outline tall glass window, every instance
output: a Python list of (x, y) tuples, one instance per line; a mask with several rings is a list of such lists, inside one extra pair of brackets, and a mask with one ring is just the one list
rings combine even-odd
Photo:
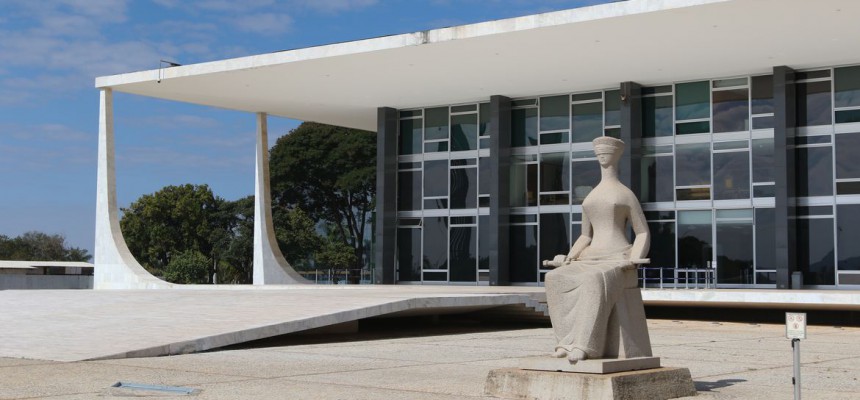
[(672, 145), (665, 146), (645, 146), (643, 149), (643, 156), (641, 160), (641, 184), (640, 200), (643, 202), (670, 202), (674, 200), (674, 165), (673, 160)]
[[(400, 170), (398, 173), (398, 210), (404, 211), (413, 210), (421, 210), (422, 206), (422, 182), (420, 169), (411, 169), (407, 170)], [(416, 164), (420, 167), (420, 163), (407, 163), (410, 164)]]
[(453, 282), (475, 282), (477, 278), (478, 238), (477, 232), (476, 217), (451, 217), (451, 226), (449, 236), (449, 251), (450, 273), (449, 280)]
[(672, 86), (661, 86), (650, 88), (642, 88), (643, 100), (642, 98), (643, 126), (643, 137), (653, 137), (670, 136), (674, 133), (673, 126), (673, 105)]
[[(651, 261), (650, 267), (668, 269), (674, 269), (676, 265), (675, 260), (676, 239), (675, 230), (675, 211), (647, 211), (645, 214), (651, 235), (651, 244), (649, 254)], [(672, 276), (671, 272), (665, 272), (664, 277)]]
[(421, 241), (422, 233), (419, 225), (408, 227), (399, 227), (397, 230), (397, 241), (398, 279), (401, 281), (421, 281), (421, 269), (422, 265), (421, 246)]
[(799, 269), (803, 272), (804, 280), (804, 285), (835, 285), (834, 237), (833, 233), (834, 223), (831, 207), (808, 207), (806, 212), (803, 207), (798, 208), (797, 229), (797, 261)]
[(796, 97), (797, 105), (796, 109), (797, 121), (797, 126), (831, 125), (832, 119), (831, 82), (829, 69), (824, 71), (817, 71), (798, 73), (796, 78), (800, 81), (796, 84)]
[(540, 117), (539, 121), (540, 137), (540, 144), (569, 143), (570, 118), (568, 106), (570, 99), (567, 94), (562, 96), (542, 97), (539, 101)]
[(860, 133), (835, 134), (836, 178), (836, 190), (838, 195), (860, 194), (860, 162), (857, 162), (857, 155), (860, 154)]
[(537, 206), (537, 201), (538, 167), (536, 155), (513, 156), (510, 173), (510, 203), (512, 207), (520, 207)]
[(841, 271), (860, 271), (860, 246), (857, 245), (860, 237), (860, 204), (837, 205), (837, 240), (839, 253), (838, 268)]
[(751, 100), (752, 129), (772, 129), (774, 125), (773, 115), (774, 111), (773, 100), (773, 75), (765, 75), (752, 77)]
[(847, 123), (860, 122), (860, 66), (854, 66), (852, 67), (838, 68), (834, 69), (834, 99), (835, 117), (836, 123)]
[(676, 145), (676, 166), (675, 171), (677, 200), (710, 200), (710, 194), (711, 175), (710, 150), (710, 143), (696, 143), (694, 144), (680, 144)]
[(675, 127), (675, 131), (677, 135), (700, 133), (710, 133), (710, 86), (708, 81), (697, 82), (683, 83), (675, 85), (675, 118), (676, 122)]
[(477, 163), (477, 159), (463, 159), (459, 160), (451, 160), (450, 179), (450, 205), (452, 209), (473, 209), (477, 207), (478, 176)]
[(448, 107), (439, 107), (435, 108), (430, 108), (425, 110), (424, 143), (424, 152), (446, 152), (450, 149), (448, 145), (449, 139), (449, 111)]
[(537, 107), (528, 107), (526, 108), (516, 108), (512, 110), (511, 147), (517, 147), (534, 146), (538, 144)]
[(545, 153), (540, 155), (540, 187), (541, 191), (540, 200), (540, 205), (550, 205), (569, 204), (570, 178), (570, 163), (568, 163), (569, 154), (565, 152), (563, 153)]
[(572, 176), (572, 181), (571, 185), (573, 194), (572, 200), (572, 204), (578, 205), (582, 203), (586, 197), (600, 181), (601, 174), (599, 165), (593, 151), (578, 151), (572, 153), (572, 160), (571, 164)]
[(775, 189), (774, 170), (774, 142), (773, 138), (765, 138), (761, 139), (752, 139), (752, 157), (753, 185), (754, 197), (773, 197)]
[(609, 90), (604, 93), (604, 135), (613, 137), (620, 138), (620, 113), (621, 99), (620, 90)]
[(425, 217), (423, 220), (423, 259), (424, 281), (443, 281), (447, 280), (448, 260), (448, 217)]
[(708, 210), (706, 211), (678, 211), (678, 218), (677, 222), (678, 234), (678, 268), (708, 268), (712, 259), (713, 250), (712, 227), (712, 212)]
[(451, 143), (452, 151), (457, 151), (476, 150), (478, 147), (478, 115), (474, 114), (463, 114), (451, 116)]
[(756, 274), (756, 284), (776, 284), (775, 245), (775, 212), (773, 208), (755, 209), (755, 216)]
[(713, 161), (713, 188), (715, 200), (746, 199), (750, 198), (750, 176), (749, 141), (742, 141), (720, 142), (712, 144), (714, 148)]
[(713, 129), (714, 133), (728, 132), (749, 131), (749, 88), (746, 77), (737, 79), (731, 79), (717, 80), (713, 81), (713, 90), (712, 94), (713, 102)]
[(423, 121), (421, 117), (422, 113), (419, 109), (418, 111), (408, 111), (400, 112), (400, 122), (398, 142), (399, 147), (398, 155), (420, 154), (422, 151), (422, 143)]
[(589, 142), (598, 137), (603, 136), (604, 132), (604, 123), (602, 93), (597, 92), (593, 93), (579, 94), (572, 97), (573, 103), (571, 107), (571, 113), (572, 117), (571, 121), (572, 137), (572, 142)]
[(556, 255), (568, 253), (572, 244), (569, 234), (570, 230), (570, 213), (547, 213), (545, 214), (540, 214), (539, 224), (540, 234), (540, 241), (539, 260), (550, 260)]
[(538, 282), (538, 227), (536, 215), (529, 215), (527, 216), (512, 216), (511, 220), (509, 248), (510, 268), (510, 276), (511, 282)]
[(424, 209), (448, 209), (448, 160), (433, 160), (424, 162)]
[(797, 197), (816, 196), (829, 196), (833, 194), (833, 177), (832, 150), (829, 144), (830, 136), (822, 136), (824, 137), (798, 138), (799, 139), (823, 139), (827, 142), (804, 145), (798, 145), (796, 149), (796, 179), (797, 181), (796, 192)]
[(731, 284), (754, 284), (753, 249), (754, 244), (753, 229), (753, 214), (751, 209), (744, 209), (740, 210), (716, 210), (717, 276), (717, 282)]

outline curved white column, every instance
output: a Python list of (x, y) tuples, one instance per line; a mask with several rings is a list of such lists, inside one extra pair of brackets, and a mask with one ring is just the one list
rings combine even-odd
[(253, 258), (253, 285), (310, 283), (291, 267), (284, 257), (278, 246), (274, 230), (271, 209), (271, 199), (269, 173), (267, 126), (267, 114), (257, 112), (255, 179), (254, 253)]
[(103, 88), (100, 94), (99, 132), (97, 182), (97, 199), (94, 259), (94, 289), (149, 289), (174, 287), (174, 285), (154, 277), (139, 264), (129, 250), (120, 229), (116, 194), (114, 137), (112, 91), (108, 88)]

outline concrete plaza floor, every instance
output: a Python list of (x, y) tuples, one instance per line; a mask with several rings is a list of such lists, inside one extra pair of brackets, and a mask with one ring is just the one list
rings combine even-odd
[[(371, 329), (354, 334), (324, 336), (284, 337), (220, 351), (164, 357), (68, 362), (0, 358), (0, 399), (35, 398), (82, 399), (139, 396), (212, 399), (450, 399), (481, 398), (485, 377), (491, 369), (517, 366), (522, 358), (548, 354), (553, 345), (552, 330), (544, 325), (491, 327), (482, 324), (443, 319), (441, 323), (420, 323), (426, 319), (393, 319), (385, 329)], [(792, 357), (789, 339), (784, 339), (784, 326), (776, 325), (660, 320), (648, 320), (655, 354), (662, 357), (664, 366), (689, 367), (702, 399), (787, 399), (792, 397)], [(803, 399), (858, 399), (860, 393), (860, 327), (811, 326), (802, 345)], [(183, 396), (110, 388), (117, 381), (188, 387), (200, 390), (195, 395)], [(67, 345), (76, 346), (73, 339)]]

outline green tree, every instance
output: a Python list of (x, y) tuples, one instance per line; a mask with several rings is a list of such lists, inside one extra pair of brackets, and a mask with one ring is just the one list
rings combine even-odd
[(164, 270), (164, 279), (172, 283), (187, 284), (194, 284), (207, 283), (210, 267), (212, 263), (211, 259), (196, 250), (184, 250), (173, 256), (167, 265)]
[[(355, 254), (350, 270), (361, 269), (366, 251), (363, 238), (368, 227), (375, 193), (376, 133), (307, 122), (278, 139), (271, 151), (270, 160), (270, 174), (272, 187), (273, 211), (275, 215), (296, 208), (302, 209), (314, 220), (329, 223), (337, 233), (336, 237)], [(351, 271), (350, 281), (357, 284), (359, 277), (357, 271)]]
[(81, 261), (85, 262), (89, 261), (91, 257), (86, 249), (67, 246), (65, 236), (58, 234), (52, 235), (36, 231), (29, 231), (15, 238), (10, 238), (4, 235), (0, 235), (0, 259), (28, 261)]
[(306, 270), (310, 268), (313, 255), (323, 246), (323, 239), (317, 234), (314, 221), (300, 208), (281, 210), (273, 216), (273, 220), (278, 245), (287, 261), (298, 270)]

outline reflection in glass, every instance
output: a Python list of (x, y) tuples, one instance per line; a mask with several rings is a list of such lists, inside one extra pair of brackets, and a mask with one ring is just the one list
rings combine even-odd
[(424, 161), (424, 197), (444, 196), (448, 196), (448, 160)]
[(742, 89), (722, 90), (713, 92), (713, 129), (715, 133), (744, 131), (749, 130), (749, 108), (748, 89), (744, 88)]
[(477, 227), (452, 227), (450, 230), (449, 245), (450, 253), (450, 281), (455, 282), (475, 282), (477, 278), (476, 262), (477, 262)]
[(711, 185), (710, 147), (710, 143), (696, 143), (694, 144), (680, 144), (676, 145), (676, 186)]
[(540, 214), (539, 224), (540, 230), (540, 239), (539, 260), (551, 260), (555, 255), (568, 253), (572, 244), (570, 240), (569, 232), (570, 222), (570, 213), (553, 213), (549, 214)]
[(423, 221), (423, 269), (448, 269), (448, 259), (447, 261), (448, 251), (447, 247), (448, 241), (448, 222), (447, 217), (425, 217)]
[(837, 205), (837, 239), (839, 254), (838, 269), (842, 271), (850, 270), (855, 271), (860, 270), (860, 246), (857, 245), (857, 241), (860, 236), (860, 205), (855, 204), (849, 205)]
[(526, 108), (524, 109), (514, 109), (511, 113), (512, 122), (511, 141), (511, 146), (516, 147), (533, 146), (538, 144), (537, 121), (537, 108)]
[(706, 81), (700, 82), (695, 82), (676, 84), (675, 87), (676, 103), (675, 108), (675, 117), (677, 121), (710, 118), (710, 84)]
[(830, 145), (825, 147), (799, 148), (796, 149), (796, 179), (797, 181), (796, 192), (797, 197), (814, 196), (829, 196), (833, 194), (832, 157)]
[(548, 144), (569, 143), (569, 134), (566, 132), (553, 132), (551, 133), (546, 133), (540, 134), (540, 144), (544, 145)]
[(569, 157), (568, 153), (546, 153), (541, 155), (540, 168), (540, 186), (541, 192), (569, 191), (570, 165), (567, 161)]
[(767, 75), (765, 76), (760, 76), (752, 77), (751, 100), (751, 110), (752, 114), (768, 114), (774, 112), (773, 99), (773, 75)]
[(488, 215), (478, 216), (478, 229), (479, 233), (478, 252), (478, 268), (482, 270), (489, 269), (490, 263), (490, 221)]
[(832, 217), (823, 219), (797, 219), (797, 261), (799, 269), (803, 272), (803, 279), (804, 285), (835, 285), (834, 266), (834, 254), (833, 221)]
[(713, 155), (714, 171), (713, 182), (714, 200), (741, 199), (746, 199), (750, 198), (750, 180), (749, 153), (746, 151), (738, 152), (716, 153)]
[(524, 226), (520, 225), (515, 225), (510, 227), (510, 246), (509, 250), (510, 264), (510, 278), (511, 282), (537, 282), (538, 275), (537, 274), (538, 261), (537, 256), (537, 225), (531, 225)]
[(540, 109), (540, 131), (563, 130), (569, 129), (569, 107), (570, 99), (568, 95), (563, 96), (543, 97), (539, 99)]
[(836, 174), (836, 179), (860, 178), (860, 163), (856, 158), (860, 153), (860, 134), (855, 133), (849, 134), (841, 134), (835, 135)]
[(605, 126), (620, 126), (620, 90), (611, 90), (605, 92), (604, 109), (605, 113), (604, 116)]
[(593, 160), (586, 160), (584, 161), (575, 161), (571, 163), (572, 167), (572, 181), (573, 195), (572, 204), (582, 204), (585, 198), (600, 181), (600, 167), (598, 162)]
[(836, 68), (834, 71), (834, 107), (851, 107), (860, 106), (860, 66), (851, 66), (853, 67)]
[(718, 220), (716, 228), (717, 250), (717, 282), (732, 284), (753, 284), (753, 227), (752, 220), (746, 221), (722, 221)]
[(451, 188), (450, 195), (450, 205), (452, 209), (477, 208), (477, 168), (454, 168), (450, 170), (450, 184)]
[[(649, 228), (651, 235), (651, 245), (649, 253), (649, 257), (651, 260), (649, 267), (675, 269), (675, 221), (667, 222), (648, 222)], [(664, 272), (664, 276), (672, 276), (665, 272)]]
[(603, 135), (603, 107), (602, 102), (593, 102), (595, 103), (574, 104), (572, 107), (572, 120), (571, 125), (573, 142), (590, 142), (594, 139)]
[(453, 151), (476, 150), (477, 146), (478, 135), (477, 114), (465, 114), (463, 115), (456, 115), (451, 117), (451, 147)]
[(666, 156), (646, 157), (642, 157), (641, 178), (641, 194), (640, 198), (642, 202), (662, 202), (674, 200), (674, 171), (673, 158), (670, 154)]
[(399, 141), (399, 155), (414, 154), (420, 154), (422, 151), (422, 119), (409, 119), (400, 121)]
[(425, 127), (424, 140), (444, 139), (448, 139), (448, 134), (449, 116), (447, 107), (438, 107), (425, 109)]
[(677, 223), (678, 235), (678, 268), (706, 268), (712, 259), (713, 245), (711, 227), (712, 229), (711, 211), (679, 211)]
[(694, 134), (701, 133), (708, 133), (710, 130), (710, 121), (698, 121), (694, 122), (676, 123), (676, 135)]
[(515, 162), (511, 165), (510, 178), (510, 203), (512, 207), (520, 207), (533, 206), (537, 205), (537, 163), (526, 164), (521, 162)]
[(642, 101), (643, 113), (643, 137), (650, 137), (671, 136), (673, 133), (673, 122), (672, 95), (667, 96), (643, 97)]
[(479, 194), (489, 194), (490, 192), (491, 175), (490, 174), (490, 161), (489, 157), (481, 157), (479, 160)]
[(422, 183), (420, 171), (402, 171), (398, 173), (398, 205), (397, 209), (400, 211), (411, 210), (421, 210), (421, 191)]
[[(756, 260), (756, 270), (776, 270), (775, 259), (775, 211), (771, 208), (755, 209)], [(773, 283), (771, 282), (756, 282), (759, 283)]]
[(797, 121), (797, 126), (804, 126), (827, 125), (831, 124), (832, 119), (831, 94), (831, 81), (822, 81), (820, 82), (801, 82), (796, 84), (796, 97), (797, 105), (796, 109)]
[(400, 281), (420, 281), (421, 265), (421, 229), (413, 228), (397, 228), (397, 248), (398, 272)]
[(752, 148), (753, 182), (773, 182), (774, 180), (773, 168), (774, 146), (773, 138), (767, 138), (763, 139), (752, 139)]

